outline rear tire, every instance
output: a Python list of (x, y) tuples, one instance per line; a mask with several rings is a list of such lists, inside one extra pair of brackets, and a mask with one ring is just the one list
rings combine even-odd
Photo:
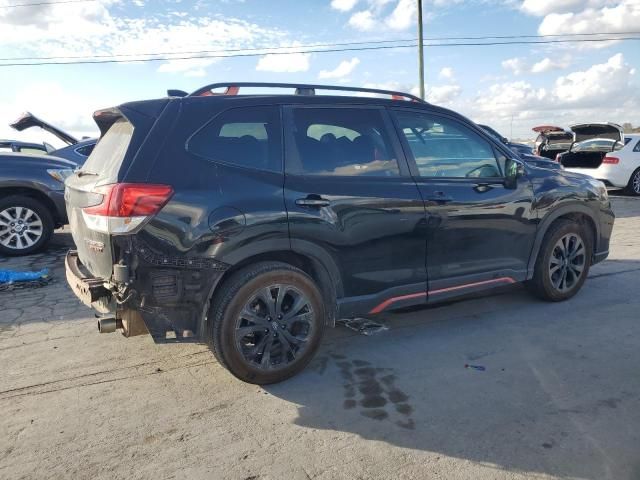
[(590, 235), (582, 225), (570, 220), (560, 220), (553, 223), (546, 233), (536, 261), (533, 278), (526, 283), (530, 291), (540, 298), (547, 301), (563, 301), (572, 297), (579, 291), (588, 275), (591, 263), (593, 249)]
[(290, 265), (278, 262), (264, 262), (246, 267), (232, 275), (220, 288), (213, 298), (208, 317), (208, 342), (218, 361), (236, 377), (246, 382), (263, 385), (283, 381), (304, 369), (319, 347), (325, 328), (325, 309), (321, 294), (311, 278), (302, 271)]
[(631, 195), (640, 196), (640, 167), (634, 171), (630, 178), (629, 182), (626, 188), (626, 192)]
[(32, 254), (44, 249), (49, 242), (54, 230), (54, 220), (51, 212), (43, 203), (31, 197), (20, 195), (12, 195), (0, 199), (0, 253), (9, 256), (19, 256)]

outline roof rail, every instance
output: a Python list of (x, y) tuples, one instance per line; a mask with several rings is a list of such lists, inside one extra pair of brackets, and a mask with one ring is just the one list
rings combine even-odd
[[(240, 88), (247, 87), (288, 88), (296, 89), (294, 95), (315, 95), (315, 90), (345, 91), (350, 92), (368, 93), (386, 95), (390, 95), (393, 100), (409, 100), (415, 102), (426, 103), (425, 101), (414, 95), (407, 93), (389, 90), (368, 88), (307, 84), (283, 83), (243, 82), (229, 82), (225, 83), (216, 83), (207, 85), (190, 94), (191, 97), (204, 96), (231, 95), (238, 95)], [(227, 88), (223, 93), (215, 93), (210, 91), (217, 88)]]

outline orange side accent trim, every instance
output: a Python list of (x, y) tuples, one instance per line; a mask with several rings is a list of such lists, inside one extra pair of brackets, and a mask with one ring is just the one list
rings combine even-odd
[[(493, 284), (513, 284), (518, 282), (510, 277), (502, 277), (500, 278), (466, 284), (430, 291), (428, 293), (430, 295), (435, 295), (464, 289)], [(390, 298), (384, 301), (372, 309), (368, 314), (376, 314), (382, 312), (394, 303), (404, 300), (412, 299), (427, 296), (427, 291), (426, 293), (418, 293), (395, 297)]]
[(425, 293), (418, 293), (395, 297), (390, 298), (381, 303), (368, 313), (373, 314), (379, 313), (386, 309), (390, 305), (399, 301), (405, 300), (422, 297), (426, 297), (428, 293), (424, 292)]

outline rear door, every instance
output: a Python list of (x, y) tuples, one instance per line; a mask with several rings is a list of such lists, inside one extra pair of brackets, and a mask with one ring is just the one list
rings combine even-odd
[(106, 225), (98, 225), (97, 222), (106, 221), (106, 217), (96, 218), (86, 212), (86, 208), (98, 205), (103, 201), (104, 194), (99, 192), (101, 187), (117, 183), (120, 168), (128, 149), (133, 136), (134, 128), (132, 124), (123, 117), (115, 122), (101, 139), (82, 169), (78, 171), (65, 182), (65, 199), (70, 228), (78, 253), (81, 262), (95, 276), (101, 278), (110, 278), (112, 271), (113, 259), (110, 235), (104, 231)]
[(525, 279), (536, 227), (535, 213), (532, 209), (533, 193), (530, 182), (522, 177), (515, 188), (506, 188), (503, 174), (506, 158), (496, 145), (461, 120), (438, 113), (402, 109), (394, 112), (397, 127), (413, 172), (425, 202), (427, 217), (427, 265), (430, 297), (441, 298), (476, 288)]
[(328, 257), (340, 272), (342, 285), (336, 287), (342, 295), (341, 314), (362, 313), (373, 309), (384, 301), (395, 306), (424, 301), (426, 293), (426, 246), (424, 205), (416, 184), (412, 179), (386, 111), (382, 108), (367, 106), (325, 107), (315, 106), (293, 106), (285, 108), (286, 152), (285, 204), (288, 212), (292, 250)]

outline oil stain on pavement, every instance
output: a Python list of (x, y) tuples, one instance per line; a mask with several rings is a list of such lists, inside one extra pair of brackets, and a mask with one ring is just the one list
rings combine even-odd
[(395, 385), (396, 377), (392, 369), (376, 367), (367, 361), (356, 359), (351, 360), (340, 354), (330, 354), (338, 367), (343, 381), (343, 387), (344, 399), (343, 406), (346, 410), (359, 409), (361, 415), (374, 420), (381, 421), (387, 420), (392, 421), (401, 428), (413, 430), (415, 426), (415, 422), (411, 416), (413, 409), (409, 402), (409, 396)]

